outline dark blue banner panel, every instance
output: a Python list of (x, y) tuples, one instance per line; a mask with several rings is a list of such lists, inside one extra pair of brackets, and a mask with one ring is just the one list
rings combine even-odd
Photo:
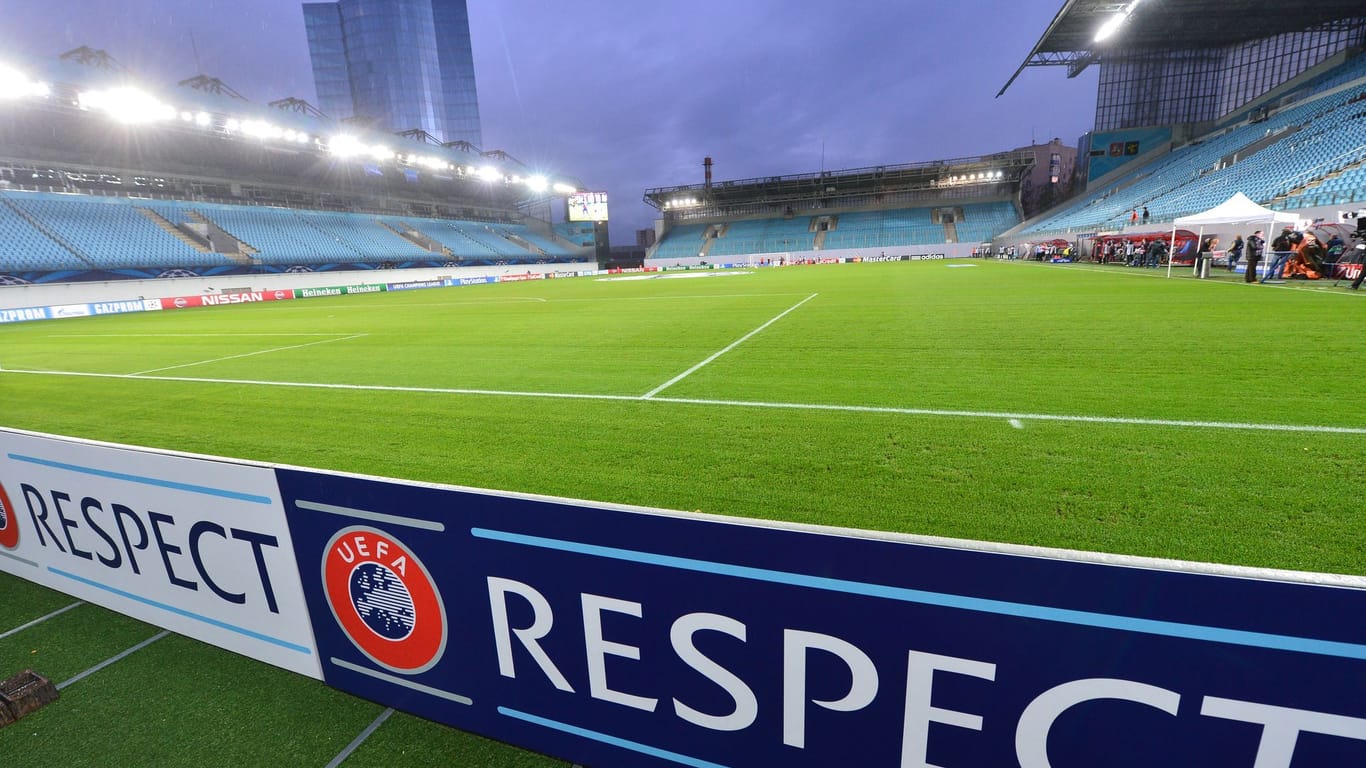
[(443, 723), (592, 766), (1024, 766), (1244, 766), (1251, 768), (1366, 765), (1366, 590), (1092, 563), (780, 527), (758, 522), (721, 520), (277, 469), (324, 677), (333, 686)]

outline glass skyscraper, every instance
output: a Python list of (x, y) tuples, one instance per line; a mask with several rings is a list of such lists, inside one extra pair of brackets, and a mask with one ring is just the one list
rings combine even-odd
[(482, 140), (466, 0), (342, 0), (302, 4), (320, 110), (337, 120), (360, 116), (375, 118), (379, 126), (394, 132), (420, 129), (445, 142), (464, 140), (482, 148)]

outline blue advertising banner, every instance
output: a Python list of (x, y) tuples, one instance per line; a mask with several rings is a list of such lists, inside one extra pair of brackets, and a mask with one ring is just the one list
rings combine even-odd
[(1103, 563), (919, 542), (878, 533), (811, 529), (276, 468), (324, 680), (330, 685), (434, 720), (592, 766), (1023, 766), (1244, 766), (1251, 768), (1366, 765), (1366, 591), (1362, 589)]

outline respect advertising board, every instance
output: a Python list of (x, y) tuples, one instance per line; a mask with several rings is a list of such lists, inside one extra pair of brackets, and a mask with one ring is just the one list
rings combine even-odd
[(0, 569), (162, 627), (305, 675), (321, 676), (274, 470), (267, 467), (0, 430)]
[[(280, 503), (287, 530), (269, 534), (290, 544), (318, 668), (327, 684), (421, 716), (594, 767), (609, 766), (1091, 766), (1216, 765), (1255, 768), (1366, 765), (1366, 591), (1358, 578), (1323, 584), (1159, 568), (1148, 560), (1119, 565), (960, 543), (934, 543), (872, 532), (809, 528), (329, 473), (308, 469), (239, 465), (272, 473), (276, 486), (255, 491)], [(50, 546), (99, 523), (112, 533), (103, 553), (120, 544), (116, 526), (93, 512), (91, 523), (55, 512), (51, 487), (71, 478), (11, 474), (34, 465), (0, 463), (0, 484), (11, 490), (5, 526), (19, 525), (18, 549), (0, 526), (0, 568), (28, 576), (12, 554), (40, 564), (70, 556)], [(194, 571), (195, 522), (178, 519), (166, 540), (184, 548), (168, 554), (150, 532), (146, 563), (160, 564), (159, 552), (191, 576), (221, 578), (211, 565)], [(133, 509), (162, 510), (146, 500), (124, 501), (142, 485), (107, 477), (106, 495)], [(241, 575), (222, 591), (262, 602), (246, 551)], [(28, 436), (0, 432), (6, 455), (33, 453)], [(43, 521), (41, 497), (47, 505), (46, 550), (24, 540)], [(202, 527), (199, 545), (235, 541)]]

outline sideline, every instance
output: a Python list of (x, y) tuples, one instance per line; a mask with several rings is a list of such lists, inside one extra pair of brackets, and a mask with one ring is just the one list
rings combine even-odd
[(1088, 424), (1107, 424), (1281, 432), (1366, 435), (1366, 427), (1188, 420), (1037, 413), (1005, 412), (879, 406), (771, 402), (577, 393), (532, 392), (450, 388), (227, 379), (8, 369), (0, 369), (0, 374), (109, 378), (126, 380), (261, 386), (312, 389), (464, 395), (550, 399), (596, 400), (623, 402), (646, 402), (745, 408), (757, 408), (891, 414), (959, 418), (1054, 422)]

